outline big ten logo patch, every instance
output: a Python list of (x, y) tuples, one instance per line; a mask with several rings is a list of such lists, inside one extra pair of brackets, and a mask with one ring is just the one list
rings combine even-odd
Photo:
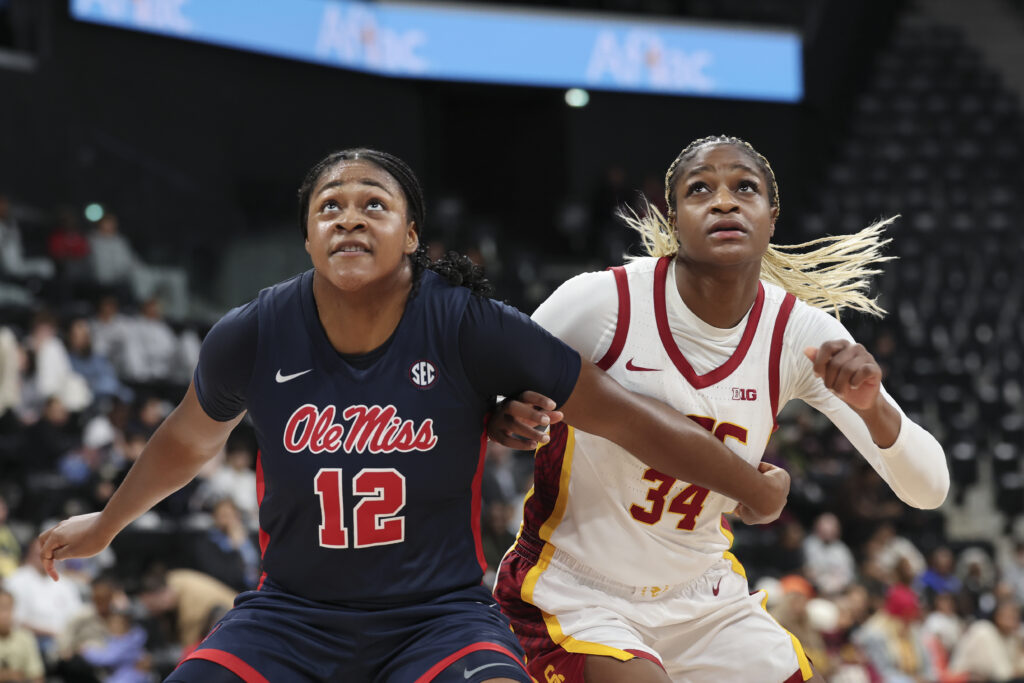
[(429, 388), (434, 384), (438, 376), (437, 368), (430, 361), (418, 361), (413, 363), (409, 370), (409, 378), (418, 388)]
[(736, 387), (732, 387), (732, 400), (741, 401), (755, 401), (757, 398), (757, 393), (756, 389), (747, 389)]
[(544, 675), (546, 683), (564, 683), (565, 679), (565, 676), (557, 673), (553, 665), (548, 665), (544, 671)]

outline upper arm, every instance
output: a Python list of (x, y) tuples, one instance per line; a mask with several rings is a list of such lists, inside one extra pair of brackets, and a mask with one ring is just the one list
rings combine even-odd
[(467, 377), (481, 396), (507, 395), (511, 397), (529, 389), (545, 395), (560, 405), (568, 398), (576, 383), (580, 370), (580, 357), (578, 353), (514, 308), (485, 298), (470, 296), (459, 330), (460, 355)]
[(201, 346), (198, 363), (193, 377), (194, 395), (207, 416), (219, 421), (229, 421), (245, 411), (247, 390), (255, 364), (258, 339), (258, 304), (255, 300), (244, 306), (234, 309), (224, 316), (208, 333)]
[(612, 271), (601, 271), (584, 273), (571, 278), (556, 289), (537, 309), (531, 317), (537, 323), (576, 350), (586, 359), (595, 362), (602, 357), (609, 347), (615, 332), (618, 314), (618, 292)]
[(167, 430), (181, 447), (207, 458), (215, 456), (223, 446), (233, 430), (244, 417), (244, 411), (227, 420), (218, 420), (211, 417), (199, 402), (194, 385), (191, 383), (183, 399), (160, 426), (160, 431)]

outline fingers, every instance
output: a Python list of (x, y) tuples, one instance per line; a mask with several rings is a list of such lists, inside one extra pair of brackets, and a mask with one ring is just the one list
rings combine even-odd
[(842, 397), (847, 389), (858, 389), (866, 383), (879, 383), (881, 379), (881, 370), (873, 356), (860, 344), (852, 344), (847, 340), (834, 340), (823, 343), (820, 348), (807, 347), (803, 352), (813, 364), (813, 372), (821, 378), (826, 388)]
[(762, 473), (767, 472), (774, 469), (779, 469), (778, 467), (769, 463), (763, 461), (758, 463), (758, 471)]
[(553, 411), (557, 406), (553, 400), (537, 392), (531, 391), (525, 391), (520, 395), (518, 400), (528, 405), (535, 406), (538, 410), (549, 411)]
[[(55, 581), (59, 581), (59, 576), (54, 566), (55, 561), (59, 559), (58, 553), (65, 547), (65, 544), (59, 542), (57, 535), (53, 533), (55, 529), (51, 529), (40, 536), (41, 545), (40, 550), (40, 555), (44, 569), (49, 576)], [(47, 539), (43, 542), (44, 537)]]

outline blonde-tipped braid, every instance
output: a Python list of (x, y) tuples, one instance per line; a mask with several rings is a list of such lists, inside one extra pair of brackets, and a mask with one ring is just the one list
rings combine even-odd
[[(761, 263), (761, 278), (779, 286), (812, 306), (833, 312), (838, 319), (841, 309), (848, 308), (881, 318), (886, 312), (868, 293), (871, 277), (881, 272), (878, 265), (895, 257), (882, 256), (882, 248), (892, 240), (883, 236), (884, 229), (897, 218), (893, 217), (877, 222), (854, 234), (824, 237), (796, 245), (769, 245)], [(650, 257), (675, 256), (680, 248), (672, 221), (673, 211), (667, 217), (645, 199), (645, 215), (641, 216), (628, 206), (618, 212), (625, 224), (639, 233), (644, 250)], [(666, 196), (669, 208), (675, 205), (674, 176), (682, 161), (696, 152), (697, 148), (710, 144), (735, 144), (744, 146), (761, 165), (769, 185), (769, 199), (771, 206), (779, 208), (778, 190), (773, 171), (765, 158), (744, 141), (734, 137), (718, 136), (695, 140), (676, 157), (666, 174)]]

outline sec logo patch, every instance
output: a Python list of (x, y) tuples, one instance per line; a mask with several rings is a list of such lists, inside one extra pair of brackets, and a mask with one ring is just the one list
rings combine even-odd
[(429, 388), (434, 384), (437, 378), (438, 374), (436, 367), (430, 361), (418, 361), (409, 368), (409, 376), (411, 381), (417, 386), (421, 388)]

